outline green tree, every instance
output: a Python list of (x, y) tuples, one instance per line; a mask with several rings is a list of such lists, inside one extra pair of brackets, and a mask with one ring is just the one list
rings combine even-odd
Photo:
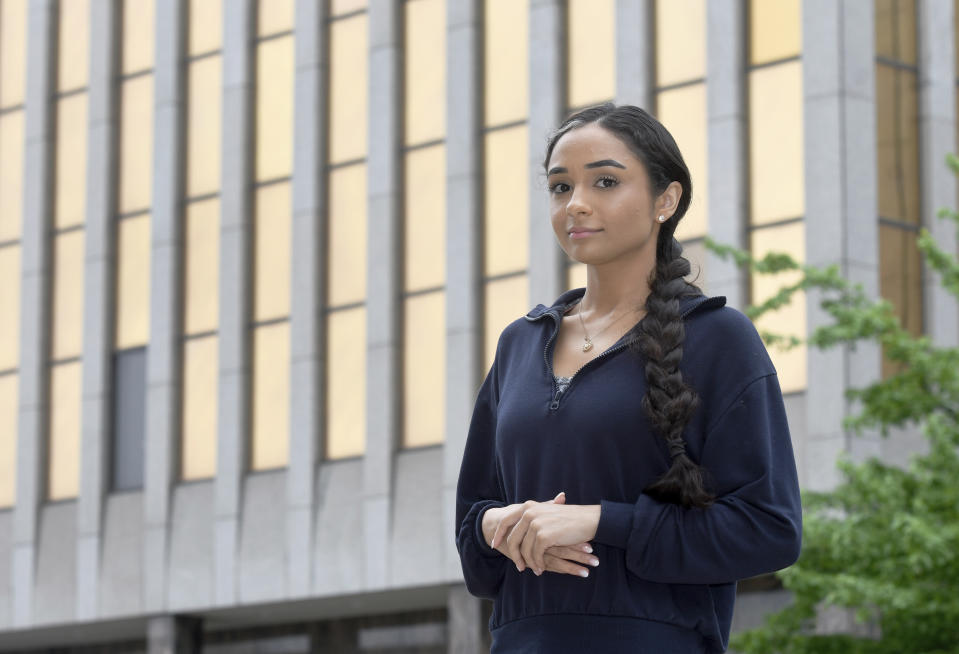
[[(866, 298), (863, 288), (840, 277), (837, 264), (822, 269), (797, 263), (784, 253), (771, 253), (757, 261), (747, 252), (706, 239), (706, 248), (760, 274), (800, 270), (799, 281), (783, 287), (775, 296), (744, 311), (752, 320), (789, 302), (792, 293), (819, 288), (822, 308), (835, 320), (814, 330), (804, 342), (821, 349), (868, 339), (880, 343), (885, 356), (898, 364), (897, 373), (864, 388), (845, 391), (857, 410), (843, 419), (843, 427), (858, 435), (863, 429), (878, 428), (884, 438), (890, 426), (918, 426), (928, 444), (927, 453), (914, 454), (905, 469), (873, 458), (856, 464), (843, 454), (838, 462), (840, 483), (830, 492), (803, 491), (804, 525), (802, 554), (796, 564), (776, 574), (794, 597), (790, 607), (769, 616), (761, 627), (734, 635), (731, 646), (744, 654), (959, 653), (959, 380), (959, 348), (935, 346), (927, 336), (914, 337), (902, 327), (889, 301)], [(924, 227), (916, 241), (927, 263), (937, 272), (945, 289), (959, 301), (959, 265), (953, 253), (941, 251)], [(841, 608), (853, 613), (856, 623), (870, 627), (850, 633), (816, 633), (816, 616), (825, 608)], [(790, 349), (804, 340), (760, 331), (767, 345)], [(959, 213), (943, 208), (937, 215), (959, 225)], [(959, 159), (949, 154), (947, 164), (959, 175)]]

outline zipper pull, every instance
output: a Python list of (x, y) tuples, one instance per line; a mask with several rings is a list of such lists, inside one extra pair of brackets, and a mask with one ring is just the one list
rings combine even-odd
[(550, 405), (550, 409), (553, 410), (557, 409), (559, 406), (559, 401), (561, 397), (564, 393), (568, 387), (564, 386), (559, 388), (558, 388)]

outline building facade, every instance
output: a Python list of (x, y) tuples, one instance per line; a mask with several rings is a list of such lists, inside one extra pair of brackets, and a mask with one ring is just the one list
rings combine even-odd
[[(957, 204), (957, 180), (943, 162), (957, 148), (958, 0), (60, 0), (0, 0), (0, 650), (440, 653), (487, 651), (490, 604), (467, 594), (454, 541), (455, 486), (474, 400), (505, 324), (585, 281), (584, 267), (567, 259), (549, 227), (543, 159), (548, 131), (575, 109), (609, 100), (646, 107), (674, 134), (693, 176), (693, 203), (677, 230), (698, 286), (738, 308), (759, 303), (794, 276), (756, 277), (704, 249), (704, 236), (761, 254), (779, 250), (812, 265), (838, 264), (842, 274), (892, 302), (905, 325), (945, 345), (959, 342), (956, 306), (921, 262), (914, 238), (924, 225), (952, 252), (957, 238), (934, 213)], [(854, 437), (842, 430), (843, 391), (892, 373), (875, 345), (851, 349), (770, 351), (782, 384), (802, 486), (822, 490), (836, 483), (835, 457), (842, 452), (901, 461), (921, 443), (914, 432)], [(770, 576), (741, 583), (733, 631), (755, 624), (789, 597)], [(800, 337), (827, 319), (813, 291), (762, 320), (761, 327)]]

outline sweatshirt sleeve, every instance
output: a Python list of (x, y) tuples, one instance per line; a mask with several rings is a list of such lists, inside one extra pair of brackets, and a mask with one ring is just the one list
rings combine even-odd
[(784, 404), (777, 375), (773, 372), (751, 381), (722, 413), (706, 435), (700, 462), (706, 469), (716, 501), (707, 508), (686, 508), (641, 494), (635, 504), (602, 500), (600, 520), (594, 541), (626, 549), (626, 567), (638, 577), (654, 582), (708, 584), (726, 583), (785, 568), (798, 560), (801, 543), (802, 522), (799, 485)]
[(482, 518), (487, 508), (507, 506), (496, 471), (494, 441), (496, 418), (496, 400), (494, 392), (495, 362), (479, 391), (469, 429), (457, 485), (455, 522), (456, 530), (455, 538), (464, 577), (468, 591), (475, 596), (493, 600), (497, 595), (503, 579), (509, 559), (499, 551), (491, 548), (485, 540), (482, 530)]

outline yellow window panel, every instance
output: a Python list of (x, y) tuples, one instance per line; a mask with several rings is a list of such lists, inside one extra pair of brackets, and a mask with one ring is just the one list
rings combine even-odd
[(920, 209), (918, 107), (916, 74), (911, 71), (904, 71), (880, 64), (876, 66), (876, 94), (877, 144), (879, 211), (880, 216), (903, 221), (912, 224), (919, 224)]
[(366, 9), (367, 5), (367, 0), (330, 0), (330, 13), (333, 17), (357, 10)]
[[(706, 11), (706, 0), (656, 0), (655, 8), (656, 52), (656, 85), (660, 87), (675, 84), (705, 77)], [(682, 43), (682, 47), (676, 47), (678, 41)]]
[(256, 327), (253, 336), (253, 379), (251, 467), (254, 471), (287, 466), (289, 457), (290, 369), (290, 323), (278, 323)]
[(189, 24), (188, 51), (191, 56), (217, 50), (222, 47), (222, 0), (189, 0)]
[(259, 321), (290, 316), (291, 242), (291, 186), (288, 181), (261, 187), (256, 190), (255, 227), (254, 299), (254, 319)]
[(330, 23), (330, 96), (329, 157), (330, 163), (337, 163), (365, 157), (367, 150), (367, 94), (368, 72), (367, 31), (368, 21), (365, 13), (350, 18)]
[(217, 439), (218, 375), (218, 339), (216, 335), (193, 339), (187, 339), (183, 345), (182, 445), (180, 454), (181, 478), (185, 480), (201, 479), (214, 477), (216, 473)]
[(446, 23), (445, 0), (418, 0), (404, 3), (405, 27), (406, 31), (404, 60), (406, 71), (404, 78), (406, 86), (405, 143), (412, 145), (440, 138), (445, 134), (446, 87), (445, 83), (446, 41)]
[(187, 131), (187, 196), (192, 197), (219, 191), (220, 186), (221, 164), (220, 158), (221, 138), (222, 58), (218, 55), (196, 60), (188, 65)]
[(23, 183), (24, 137), (24, 111), (15, 111), (0, 116), (0, 242), (19, 239), (21, 235)]
[(764, 0), (750, 0), (749, 11), (750, 64), (754, 65), (799, 55), (801, 51), (801, 13), (800, 0), (776, 0), (772, 2)]
[(189, 203), (186, 208), (185, 219), (185, 292), (184, 330), (187, 335), (216, 330), (218, 326), (218, 299), (220, 240), (220, 199), (213, 198), (208, 200)]
[(53, 365), (49, 368), (50, 374), (50, 418), (49, 423), (47, 497), (52, 501), (77, 497), (78, 491), (80, 462), (79, 457), (81, 405), (81, 363), (77, 360), (69, 363)]
[(702, 236), (707, 233), (708, 183), (708, 162), (706, 124), (706, 93), (705, 84), (697, 84), (664, 92), (658, 93), (658, 118), (674, 137), (690, 172), (693, 187), (692, 201), (676, 230), (676, 238), (682, 240)]
[(326, 398), (327, 420), (325, 458), (330, 460), (363, 455), (365, 451), (366, 405), (366, 307), (328, 313)]
[(528, 277), (524, 274), (485, 283), (484, 294), (484, 305), (485, 309), (484, 324), (484, 354), (486, 370), (492, 365), (494, 358), (499, 337), (504, 328), (513, 321), (525, 315), (530, 309), (528, 297)]
[[(801, 221), (752, 231), (752, 255), (761, 260), (769, 251), (784, 252), (800, 263), (805, 262), (805, 226)], [(807, 335), (806, 298), (804, 292), (794, 293), (789, 304), (759, 317), (754, 323), (760, 332), (767, 331), (786, 336), (793, 335), (804, 340)], [(778, 374), (782, 392), (804, 391), (807, 385), (807, 346), (804, 344), (785, 351), (779, 350), (777, 345), (769, 345), (767, 349)], [(801, 271), (786, 271), (774, 274), (751, 273), (751, 304), (758, 305), (777, 293), (781, 287), (797, 283), (801, 277)]]
[(410, 291), (443, 285), (445, 280), (446, 248), (445, 207), (445, 146), (439, 145), (410, 151), (405, 156), (406, 167), (405, 215), (404, 219), (406, 254), (404, 258), (405, 272), (405, 290)]
[(119, 213), (125, 213), (146, 209), (151, 206), (152, 167), (153, 159), (153, 75), (143, 75), (122, 82), (121, 118), (119, 152)]
[(493, 126), (517, 120), (525, 119), (528, 113), (528, 67), (529, 0), (485, 0), (484, 7), (484, 68), (485, 72), (484, 91), (484, 125)]
[(487, 133), (485, 137), (484, 173), (485, 177), (485, 206), (484, 227), (485, 249), (484, 272), (489, 276), (526, 269), (528, 262), (529, 235), (527, 126), (518, 126)]
[(403, 376), (404, 424), (404, 447), (416, 447), (436, 444), (444, 442), (446, 369), (445, 306), (445, 294), (441, 291), (406, 298), (404, 313), (404, 372)]
[(84, 223), (86, 190), (87, 125), (87, 97), (85, 92), (60, 99), (57, 103), (57, 125), (55, 199), (55, 227), (60, 228)]
[[(921, 265), (920, 252), (916, 243), (917, 235), (913, 232), (885, 224), (879, 224), (880, 270), (880, 296), (891, 303), (901, 325), (914, 336), (919, 336), (923, 332)], [(883, 346), (882, 374), (884, 379), (895, 373), (901, 364), (889, 360), (886, 355), (887, 348)]]
[(916, 48), (917, 6), (915, 0), (875, 0), (874, 8), (875, 46), (876, 55), (904, 63), (915, 65), (917, 61)]
[(292, 171), (293, 107), (294, 83), (294, 41), (292, 35), (259, 43), (257, 51), (256, 132), (256, 180), (262, 181), (290, 175)]
[(15, 503), (16, 459), (18, 424), (17, 410), (18, 398), (18, 376), (14, 374), (0, 375), (0, 509), (12, 507)]
[(124, 0), (123, 4), (122, 73), (125, 74), (153, 68), (155, 47), (155, 0)]
[(27, 0), (3, 0), (0, 4), (0, 109), (14, 106), (24, 102), (26, 60)]
[(58, 4), (59, 9), (58, 60), (58, 80), (57, 89), (62, 92), (86, 86), (88, 82), (89, 56), (90, 6), (89, 0), (61, 0)]
[(288, 31), (294, 29), (294, 15), (295, 11), (294, 0), (258, 0), (257, 32), (259, 36), (268, 36), (275, 33)]
[(329, 178), (328, 255), (329, 267), (328, 305), (335, 306), (361, 301), (366, 297), (367, 228), (366, 207), (366, 164), (358, 164), (330, 171)]
[(84, 253), (84, 231), (76, 230), (57, 235), (54, 239), (53, 251), (53, 288), (52, 337), (51, 358), (57, 360), (81, 355), (82, 348)]
[(17, 368), (19, 359), (20, 297), (21, 283), (21, 249), (19, 245), (0, 247), (0, 280), (4, 280), (0, 285), (0, 371)]
[(120, 350), (147, 345), (149, 338), (150, 258), (150, 215), (145, 215), (123, 219), (118, 222), (117, 255), (117, 266), (116, 349)]
[(616, 93), (615, 62), (615, 0), (568, 0), (567, 45), (568, 68), (569, 69), (567, 106), (576, 107), (613, 99)]
[(783, 219), (803, 216), (805, 212), (804, 186), (802, 73), (800, 61), (778, 65), (749, 72), (749, 102), (750, 192), (751, 224), (758, 225)]

